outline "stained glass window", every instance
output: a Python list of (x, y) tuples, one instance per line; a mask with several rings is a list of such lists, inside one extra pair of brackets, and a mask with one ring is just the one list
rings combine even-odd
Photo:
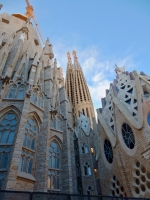
[(24, 98), (25, 86), (20, 86), (18, 89), (17, 97), (15, 98), (19, 99), (23, 99)]
[[(0, 169), (6, 172), (7, 172), (8, 164), (10, 157), (10, 155), (14, 141), (15, 134), (17, 130), (17, 119), (15, 114), (10, 112), (10, 113), (5, 114), (3, 118), (1, 119), (0, 124)], [(5, 175), (3, 171), (3, 175), (1, 172), (0, 175), (0, 188), (2, 187), (3, 179), (4, 181)]]
[(122, 136), (124, 141), (126, 145), (129, 149), (133, 149), (135, 145), (135, 140), (133, 132), (131, 128), (128, 124), (124, 123), (122, 126)]
[(12, 85), (9, 90), (8, 98), (15, 98), (16, 90), (17, 90), (17, 86), (16, 85)]
[(0, 144), (13, 144), (15, 133), (15, 132), (17, 128), (17, 120), (16, 116), (12, 113), (7, 113), (9, 114), (6, 114), (4, 118), (1, 120), (0, 125)]
[(53, 189), (59, 189), (59, 184), (60, 168), (60, 149), (57, 143), (56, 142), (52, 142), (49, 149), (49, 161), (48, 165), (49, 169), (48, 174), (48, 188)]

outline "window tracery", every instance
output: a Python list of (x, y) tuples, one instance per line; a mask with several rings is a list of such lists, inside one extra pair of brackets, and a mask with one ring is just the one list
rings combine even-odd
[[(16, 115), (12, 112), (8, 112), (10, 113), (5, 114), (3, 118), (0, 121), (0, 169), (4, 171), (7, 171), (8, 164), (10, 156), (10, 155), (14, 141), (14, 139), (17, 129), (17, 119)], [(5, 175), (4, 174), (0, 174), (0, 188), (1, 188), (3, 180), (5, 177)]]
[(17, 95), (16, 98), (19, 99), (23, 99), (24, 98), (25, 88), (25, 87), (26, 86), (22, 85), (18, 87)]
[(15, 97), (16, 89), (17, 91), (17, 86), (16, 85), (12, 85), (9, 89), (8, 99), (9, 98), (14, 98)]
[(59, 189), (60, 173), (60, 149), (58, 145), (59, 144), (54, 141), (53, 141), (50, 146), (49, 151), (49, 156), (48, 169), (49, 167), (48, 174), (48, 188), (53, 189)]
[(18, 170), (21, 171), (31, 174), (33, 174), (33, 167), (35, 155), (35, 147), (37, 135), (37, 125), (34, 119), (30, 118), (29, 118), (26, 124), (25, 131), (24, 135), (23, 142), (22, 152), (19, 165)]
[(31, 102), (40, 108), (43, 109), (43, 94), (38, 91), (35, 91), (35, 89), (30, 98), (30, 102)]
[(110, 164), (113, 162), (113, 152), (111, 144), (107, 138), (104, 142), (104, 148), (105, 156), (107, 160)]
[(7, 97), (8, 98), (10, 98), (23, 99), (25, 95), (25, 85), (21, 84), (23, 85), (19, 85), (22, 83), (18, 82), (17, 84), (14, 84), (9, 87), (9, 91)]
[(124, 141), (126, 145), (129, 149), (133, 149), (135, 145), (135, 140), (133, 132), (131, 128), (128, 124), (124, 123), (122, 126), (122, 136)]

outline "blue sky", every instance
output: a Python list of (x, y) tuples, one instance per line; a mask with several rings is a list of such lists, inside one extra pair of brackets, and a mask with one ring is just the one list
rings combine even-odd
[[(114, 67), (116, 63), (119, 67), (126, 66), (126, 70), (129, 71), (137, 70), (138, 72), (143, 71), (150, 75), (150, 0), (42, 0), (30, 0), (31, 5), (34, 7), (34, 11), (42, 32), (45, 39), (48, 37), (53, 45), (54, 54), (58, 61), (58, 66), (61, 66), (65, 76), (67, 59), (66, 55), (67, 51), (73, 52), (71, 51), (75, 49), (77, 51), (77, 55), (89, 87), (95, 108), (101, 107), (101, 99), (105, 94), (105, 89), (109, 88), (109, 84), (115, 79)], [(25, 0), (1, 0), (3, 7), (1, 12), (14, 13), (25, 13), (25, 6), (26, 8)]]

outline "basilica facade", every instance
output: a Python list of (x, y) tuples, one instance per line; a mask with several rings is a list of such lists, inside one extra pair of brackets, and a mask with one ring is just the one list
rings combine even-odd
[(102, 108), (97, 109), (97, 120), (95, 117), (92, 100), (82, 69), (78, 60), (76, 51), (72, 52), (73, 62), (69, 51), (67, 54), (68, 60), (66, 74), (66, 81), (64, 79), (61, 68), (57, 66), (57, 61), (53, 52), (53, 47), (48, 38), (43, 48), (36, 31), (30, 20), (26, 16), (19, 14), (10, 15), (6, 13), (0, 14), (0, 190), (7, 190), (53, 192), (96, 195), (125, 196), (142, 197), (150, 197), (150, 148), (149, 144), (150, 140), (150, 77), (143, 72), (139, 74), (135, 71), (126, 73), (125, 68), (118, 68), (116, 65), (116, 79), (110, 85), (109, 90), (106, 90), (106, 97), (102, 99)]

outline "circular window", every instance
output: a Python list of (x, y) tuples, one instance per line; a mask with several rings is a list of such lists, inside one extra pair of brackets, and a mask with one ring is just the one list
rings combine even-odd
[(125, 143), (129, 149), (133, 149), (135, 145), (135, 140), (133, 132), (131, 128), (128, 124), (124, 123), (122, 126), (122, 133), (123, 139)]
[(140, 163), (138, 162), (137, 161), (136, 165), (139, 169), (140, 166)]
[(111, 164), (113, 161), (113, 153), (111, 143), (110, 144), (109, 140), (106, 139), (104, 142), (104, 150), (107, 161)]
[(150, 127), (150, 112), (147, 117), (147, 122)]
[(142, 173), (145, 173), (146, 172), (146, 168), (144, 167), (141, 168)]
[(137, 169), (136, 171), (136, 175), (139, 176), (140, 174), (140, 173)]
[(136, 179), (136, 184), (139, 185), (140, 183), (139, 179)]
[(137, 188), (135, 188), (135, 191), (138, 195), (139, 193), (139, 189)]

